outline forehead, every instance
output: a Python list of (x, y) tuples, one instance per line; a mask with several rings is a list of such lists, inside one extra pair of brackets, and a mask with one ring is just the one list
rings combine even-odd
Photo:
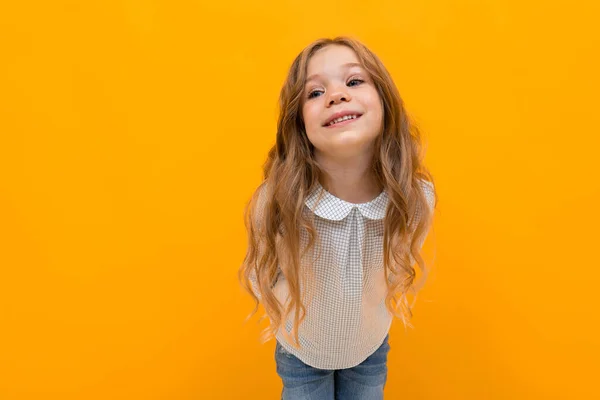
[(347, 64), (360, 63), (360, 61), (354, 50), (344, 45), (329, 45), (316, 51), (311, 57), (307, 65), (307, 76), (315, 74), (334, 74), (342, 68), (347, 68)]

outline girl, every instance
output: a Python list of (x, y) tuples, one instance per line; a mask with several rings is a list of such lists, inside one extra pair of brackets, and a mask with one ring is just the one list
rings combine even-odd
[[(294, 60), (280, 95), (280, 112), (275, 143), (264, 166), (264, 179), (245, 209), (245, 221), (248, 232), (248, 251), (238, 274), (242, 284), (257, 303), (251, 317), (262, 303), (271, 323), (263, 332), (263, 341), (276, 337), (276, 369), (283, 383), (282, 399), (363, 400), (382, 399), (387, 373), (388, 334), (393, 316), (399, 317), (406, 327), (412, 314), (406, 296), (410, 292), (415, 295), (426, 277), (427, 269), (419, 252), (431, 225), (437, 197), (431, 176), (423, 165), (419, 130), (410, 122), (392, 78), (377, 56), (354, 38), (319, 39), (304, 49)], [(415, 259), (423, 273), (419, 282), (415, 282)]]

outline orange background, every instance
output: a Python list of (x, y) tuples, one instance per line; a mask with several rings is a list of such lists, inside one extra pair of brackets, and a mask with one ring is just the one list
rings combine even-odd
[(594, 0), (565, 2), (495, 0), (294, 2), (112, 1), (59, 1), (5, 1), (0, 10), (0, 399), (276, 399), (281, 389), (273, 358), (274, 341), (259, 345), (257, 320), (242, 324), (253, 304), (237, 285), (236, 273), (245, 253), (246, 238), (242, 220), (243, 206), (260, 180), (261, 164), (274, 141), (278, 92), (293, 57), (316, 37), (350, 34), (364, 41), (387, 64), (415, 121), (419, 124), (428, 143), (427, 163), (436, 178), (440, 198), (434, 230), (425, 244), (424, 255), (436, 268), (415, 307), (414, 330), (405, 332), (399, 322), (392, 327), (387, 399), (590, 399), (599, 396), (598, 234), (600, 190), (598, 161), (600, 122), (598, 102), (599, 5)]

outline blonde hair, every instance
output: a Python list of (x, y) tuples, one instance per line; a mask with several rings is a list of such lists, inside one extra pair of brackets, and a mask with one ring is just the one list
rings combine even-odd
[[(303, 212), (306, 198), (321, 180), (322, 172), (313, 156), (313, 146), (307, 137), (302, 117), (302, 106), (307, 64), (313, 54), (323, 47), (334, 44), (347, 46), (355, 52), (362, 65), (372, 78), (383, 104), (383, 129), (376, 141), (372, 169), (378, 182), (387, 192), (389, 201), (384, 220), (383, 258), (387, 287), (386, 306), (393, 315), (400, 318), (406, 326), (410, 326), (412, 304), (408, 304), (406, 294), (411, 292), (416, 296), (427, 276), (428, 268), (419, 252), (432, 221), (432, 212), (437, 200), (432, 177), (422, 163), (421, 135), (417, 127), (410, 122), (397, 89), (389, 73), (377, 56), (358, 40), (347, 37), (317, 39), (301, 51), (293, 61), (279, 98), (280, 108), (275, 145), (271, 148), (263, 168), (264, 179), (252, 196), (245, 209), (245, 224), (248, 236), (247, 252), (238, 274), (240, 282), (256, 303), (248, 318), (258, 312), (259, 300), (254, 291), (258, 291), (267, 316), (272, 323), (261, 334), (262, 341), (270, 340), (293, 313), (292, 335), (295, 347), (299, 347), (298, 328), (306, 314), (301, 295), (301, 280), (304, 276), (300, 261), (303, 254), (313, 248), (317, 235), (313, 222)], [(273, 289), (279, 273), (283, 274), (289, 287), (289, 300), (286, 307), (276, 298)], [(308, 234), (308, 247), (300, 253), (300, 234), (302, 230)], [(423, 274), (419, 283), (415, 282), (416, 272), (412, 265), (414, 258)], [(291, 336), (282, 328), (284, 337), (291, 343)], [(433, 200), (433, 208), (428, 207), (428, 197)], [(422, 186), (423, 181), (430, 183)]]

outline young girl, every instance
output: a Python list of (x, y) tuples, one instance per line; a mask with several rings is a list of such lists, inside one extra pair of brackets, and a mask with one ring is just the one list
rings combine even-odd
[[(283, 384), (282, 399), (359, 400), (382, 399), (387, 373), (388, 333), (394, 315), (410, 327), (411, 308), (405, 295), (410, 292), (415, 295), (426, 277), (428, 269), (419, 253), (431, 224), (437, 197), (431, 176), (423, 165), (419, 131), (409, 120), (398, 92), (388, 72), (376, 55), (354, 38), (319, 39), (304, 49), (294, 60), (280, 95), (280, 112), (275, 143), (264, 166), (264, 179), (246, 207), (245, 220), (249, 239), (247, 253), (239, 272), (240, 281), (256, 302), (252, 316), (262, 304), (271, 323), (262, 336), (264, 341), (276, 337), (276, 367)], [(422, 272), (419, 282), (415, 282), (415, 259)]]

